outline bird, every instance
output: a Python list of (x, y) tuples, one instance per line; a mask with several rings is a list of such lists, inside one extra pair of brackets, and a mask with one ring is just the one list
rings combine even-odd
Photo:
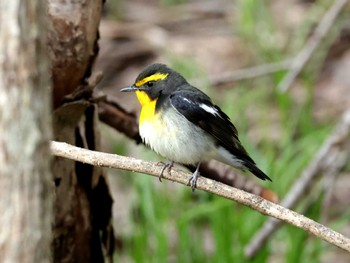
[(158, 154), (170, 161), (164, 165), (159, 177), (160, 181), (167, 166), (170, 170), (175, 163), (191, 167), (194, 171), (188, 183), (194, 192), (196, 187), (201, 163), (213, 159), (243, 171), (247, 170), (260, 179), (272, 181), (263, 171), (259, 169), (254, 161), (248, 154), (238, 138), (238, 131), (227, 115), (213, 102), (211, 98), (199, 89), (189, 84), (181, 74), (164, 64), (156, 63), (145, 68), (137, 77), (133, 84), (119, 91), (126, 92), (135, 92), (138, 100), (141, 105), (141, 110), (139, 118), (139, 132), (143, 142), (151, 148)]

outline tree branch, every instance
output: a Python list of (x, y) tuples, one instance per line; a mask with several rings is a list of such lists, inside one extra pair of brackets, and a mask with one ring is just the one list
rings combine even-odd
[[(334, 130), (325, 142), (309, 165), (291, 187), (289, 191), (281, 202), (281, 206), (292, 209), (296, 206), (302, 197), (311, 190), (316, 176), (321, 174), (330, 169), (331, 170), (338, 169), (346, 164), (348, 158), (350, 129), (350, 108), (344, 114)], [(273, 218), (269, 218), (251, 240), (249, 244), (246, 246), (245, 253), (248, 258), (253, 258), (264, 245), (270, 236), (280, 228), (282, 222)]]
[[(302, 215), (266, 200), (260, 197), (246, 192), (200, 176), (197, 183), (197, 188), (226, 198), (240, 203), (256, 210), (263, 214), (277, 218), (304, 230), (344, 250), (350, 252), (350, 239), (341, 234), (318, 223)], [(97, 166), (127, 170), (147, 174), (158, 177), (162, 168), (159, 164), (113, 154), (98, 152), (84, 149), (60, 142), (51, 142), (51, 150), (53, 155), (68, 158), (77, 161)], [(190, 178), (190, 174), (186, 172), (178, 171), (172, 168), (171, 173), (165, 172), (163, 178), (182, 184), (187, 185)]]
[(290, 70), (284, 78), (278, 85), (277, 90), (282, 92), (286, 92), (293, 83), (296, 78), (302, 70), (307, 62), (310, 58), (328, 32), (337, 17), (348, 1), (349, 0), (335, 0), (333, 4), (325, 14), (312, 35), (307, 42), (304, 47), (295, 58), (292, 63)]
[(294, 59), (287, 59), (282, 61), (259, 65), (247, 68), (239, 69), (232, 72), (226, 74), (218, 75), (210, 79), (210, 85), (215, 86), (227, 85), (232, 83), (238, 81), (255, 78), (263, 76), (277, 72), (291, 69)]

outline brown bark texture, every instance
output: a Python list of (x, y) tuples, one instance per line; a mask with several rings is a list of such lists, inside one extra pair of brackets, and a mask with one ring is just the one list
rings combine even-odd
[(52, 213), (52, 196), (53, 186), (50, 162), (49, 141), (51, 137), (51, 102), (50, 97), (51, 91), (49, 78), (46, 45), (46, 2), (42, 0), (13, 0), (9, 1), (2, 1), (0, 5), (0, 134), (0, 240), (0, 262), (51, 262), (52, 257), (50, 252)]
[[(48, 46), (52, 69), (54, 113), (53, 120), (54, 139), (88, 149), (95, 150), (100, 150), (99, 123), (97, 112), (97, 107), (92, 98), (94, 88), (96, 83), (91, 84), (88, 79), (91, 75), (93, 63), (98, 51), (98, 29), (103, 1), (85, 0), (70, 0), (66, 1), (54, 0), (48, 0)], [(113, 232), (110, 224), (112, 200), (109, 194), (108, 186), (102, 169), (88, 165), (61, 158), (54, 158), (53, 167), (56, 197), (54, 204), (53, 245), (53, 255), (54, 262), (103, 262), (105, 255), (110, 255), (113, 250)]]
[(95, 59), (98, 49), (97, 41), (98, 35), (98, 27), (100, 20), (102, 5), (102, 0), (69, 0), (65, 1), (57, 0), (47, 0), (48, 4), (48, 13), (49, 17), (48, 24), (48, 43), (50, 56), (52, 65), (53, 96), (54, 109), (61, 105), (65, 96), (71, 93), (80, 85), (85, 84), (85, 80), (91, 75), (91, 67)]

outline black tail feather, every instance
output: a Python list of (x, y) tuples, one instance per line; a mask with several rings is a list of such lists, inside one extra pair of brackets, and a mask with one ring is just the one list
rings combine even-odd
[[(257, 177), (262, 180), (268, 180), (272, 182), (272, 179), (269, 177), (262, 171), (255, 165), (257, 164), (247, 161), (245, 161), (244, 164), (245, 167), (253, 174)], [(192, 172), (194, 172), (196, 170), (196, 166), (194, 165), (184, 165)]]
[(245, 162), (244, 164), (247, 169), (253, 174), (257, 177), (263, 180), (267, 180), (272, 181), (271, 178), (270, 178), (262, 171), (253, 163), (249, 162)]

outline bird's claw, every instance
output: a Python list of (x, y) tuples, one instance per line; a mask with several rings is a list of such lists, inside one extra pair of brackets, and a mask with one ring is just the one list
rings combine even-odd
[(188, 185), (191, 187), (192, 191), (193, 192), (194, 192), (197, 186), (197, 178), (196, 178), (193, 176), (192, 175), (188, 182)]
[(160, 164), (164, 165), (159, 176), (159, 181), (162, 182), (163, 175), (165, 170), (166, 169), (168, 168), (169, 173), (171, 172), (171, 168), (174, 166), (174, 162), (172, 160), (171, 162), (167, 162), (167, 163), (160, 162)]
[(195, 172), (194, 172), (190, 179), (189, 178), (188, 185), (191, 187), (192, 191), (193, 192), (194, 192), (197, 186), (197, 181), (199, 174), (199, 172), (197, 171)]

